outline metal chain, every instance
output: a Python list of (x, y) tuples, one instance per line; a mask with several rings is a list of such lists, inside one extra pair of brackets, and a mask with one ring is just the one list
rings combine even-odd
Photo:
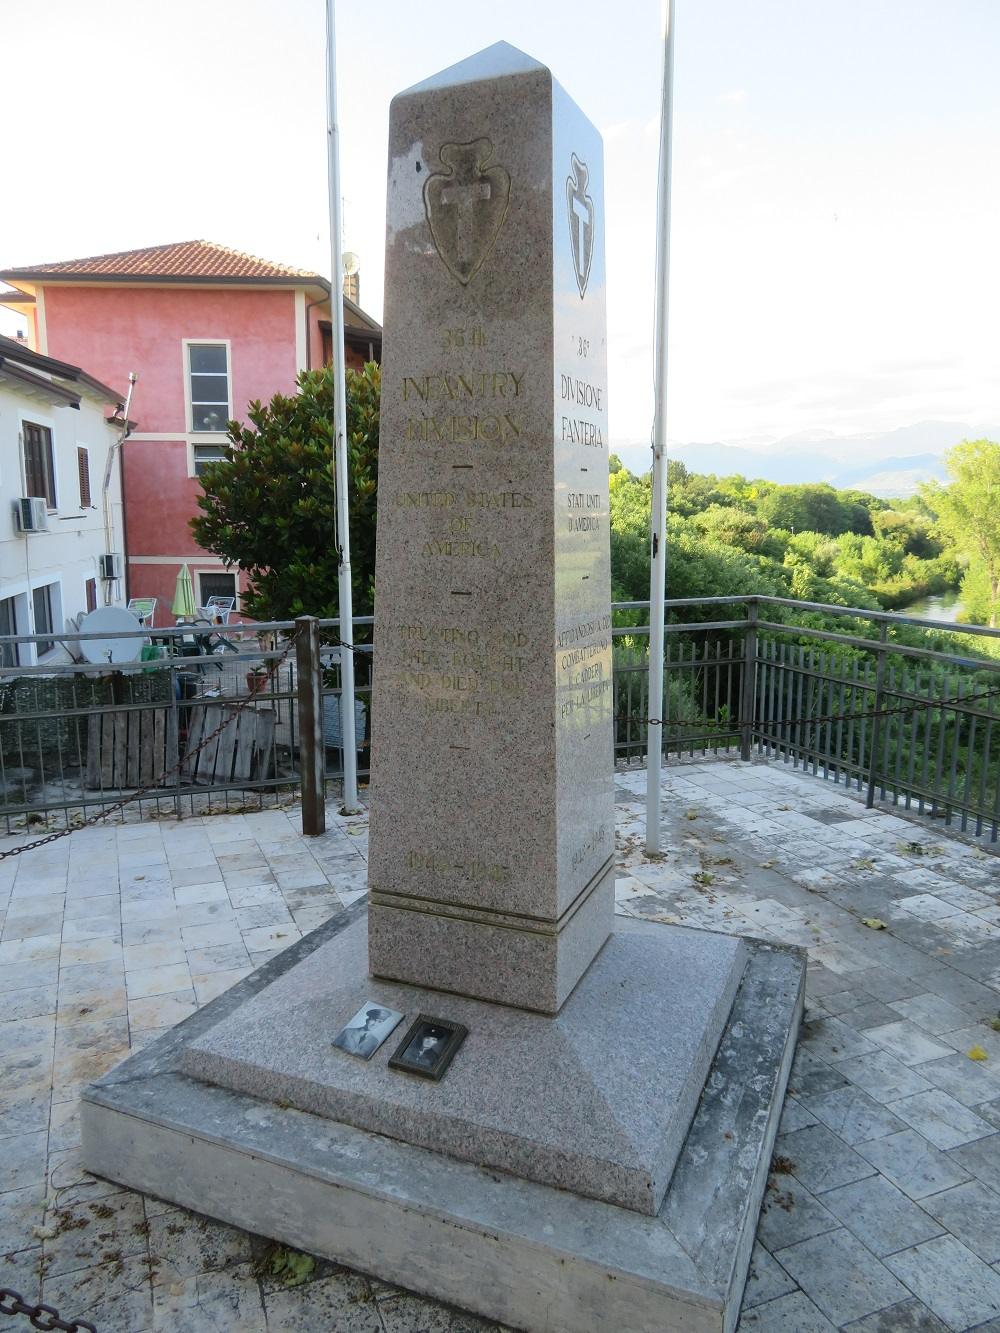
[[(834, 722), (850, 722), (877, 718), (918, 711), (922, 709), (947, 708), (952, 705), (975, 703), (1000, 696), (1000, 687), (992, 687), (981, 692), (951, 699), (932, 699), (916, 701), (895, 707), (887, 707), (851, 713), (837, 713), (813, 717), (807, 716), (770, 720), (770, 725), (781, 727), (824, 724)], [(615, 721), (644, 723), (648, 725), (704, 726), (704, 722), (686, 724), (678, 720), (672, 722), (668, 719), (647, 718), (634, 714), (615, 714)], [(873, 691), (874, 685), (863, 687)]]
[(81, 1319), (63, 1320), (55, 1308), (44, 1304), (30, 1305), (17, 1291), (0, 1286), (0, 1314), (12, 1317), (19, 1315), (27, 1316), (32, 1327), (39, 1330), (58, 1330), (63, 1333), (97, 1333), (96, 1326), (91, 1322)]
[[(184, 754), (173, 767), (160, 775), (157, 779), (110, 806), (104, 808), (75, 827), (68, 827), (26, 844), (0, 851), (0, 861), (46, 845), (69, 835), (81, 828), (95, 825), (155, 790), (177, 773), (211, 742), (258, 698), (256, 693), (251, 693), (234, 708), (213, 731), (207, 734), (198, 745)], [(269, 670), (270, 675), (276, 673), (284, 663), (295, 644), (300, 633), (297, 629), (290, 637), (280, 656)]]

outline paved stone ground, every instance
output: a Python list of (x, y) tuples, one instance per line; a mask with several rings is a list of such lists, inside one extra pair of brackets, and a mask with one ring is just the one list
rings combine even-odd
[[(1000, 1330), (1000, 1033), (990, 1026), (1000, 1002), (1000, 860), (926, 823), (869, 810), (841, 789), (779, 765), (713, 761), (672, 764), (664, 776), (665, 856), (652, 862), (643, 855), (644, 774), (617, 774), (621, 913), (800, 944), (810, 955), (807, 1021), (792, 1078), (744, 1302), (741, 1332)], [(332, 818), (323, 839), (303, 840), (291, 810), (85, 830), (0, 867), (0, 1284), (95, 1322), (101, 1333), (302, 1330), (353, 1333), (468, 1333), (495, 1327), (318, 1260), (297, 1287), (275, 1271), (284, 1257), (265, 1241), (90, 1177), (79, 1165), (77, 1099), (81, 1086), (365, 892), (367, 820)]]

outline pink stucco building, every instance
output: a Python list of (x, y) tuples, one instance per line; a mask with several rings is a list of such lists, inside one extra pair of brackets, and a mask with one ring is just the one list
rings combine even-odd
[[(140, 375), (130, 416), (136, 425), (122, 452), (128, 596), (160, 598), (156, 624), (172, 623), (169, 611), (180, 564), (190, 565), (200, 606), (212, 595), (238, 595), (238, 574), (195, 544), (188, 522), (195, 514), (201, 464), (222, 456), (228, 418), (244, 420), (248, 402), (294, 391), (297, 372), (329, 361), (331, 352), (330, 283), (321, 276), (249, 256), (203, 240), (0, 271), (14, 293), (0, 293), (0, 304), (26, 315), (30, 345), (45, 355), (87, 367), (93, 375), (111, 384), (124, 383), (132, 369)], [(345, 346), (348, 367), (381, 358), (381, 327), (344, 296)]]

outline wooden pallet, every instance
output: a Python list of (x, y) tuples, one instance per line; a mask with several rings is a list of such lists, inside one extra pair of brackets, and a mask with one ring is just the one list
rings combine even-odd
[(174, 768), (179, 758), (176, 713), (172, 706), (144, 708), (140, 710), (96, 712), (88, 719), (86, 786), (93, 790), (132, 789), (159, 784), (166, 773)]
[[(270, 708), (245, 708), (239, 712), (236, 705), (218, 704), (200, 704), (192, 709), (187, 741), (187, 755), (181, 769), (182, 779), (201, 785), (225, 784), (243, 781), (252, 782), (269, 776), (273, 760), (273, 739), (276, 713)], [(197, 754), (193, 753), (206, 737), (228, 717), (235, 718)]]

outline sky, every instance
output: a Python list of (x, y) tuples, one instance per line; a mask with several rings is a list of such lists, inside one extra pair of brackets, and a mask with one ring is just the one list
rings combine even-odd
[[(931, 418), (974, 424), (1000, 420), (1000, 79), (1000, 3), (995, 0), (675, 0), (675, 82), (667, 416), (670, 440), (764, 444), (796, 433), (885, 431)], [(324, 0), (0, 0), (6, 126), (0, 194), (0, 268), (199, 237), (328, 274)], [(612, 448), (648, 444), (653, 416), (653, 299), (661, 63), (659, 0), (506, 0), (502, 2), (337, 3), (338, 68), (346, 247), (360, 255), (361, 305), (381, 317), (388, 106), (394, 93), (502, 38), (545, 63), (604, 135), (607, 188), (609, 399)]]

